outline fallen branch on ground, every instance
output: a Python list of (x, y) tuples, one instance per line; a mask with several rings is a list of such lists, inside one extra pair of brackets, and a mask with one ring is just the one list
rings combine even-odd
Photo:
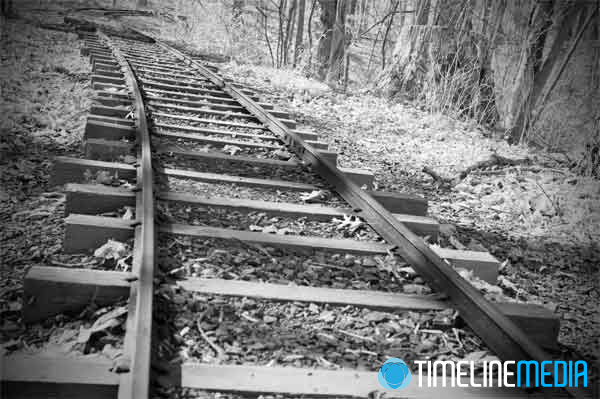
[(495, 153), (492, 153), (489, 158), (481, 161), (479, 161), (460, 172), (455, 176), (450, 178), (441, 176), (428, 166), (423, 167), (422, 171), (432, 177), (435, 181), (444, 185), (453, 186), (457, 184), (475, 170), (488, 168), (494, 166), (513, 166), (525, 164), (530, 162), (529, 158), (515, 159), (506, 158)]
[(197, 329), (201, 336), (216, 353), (217, 355), (217, 364), (219, 364), (224, 360), (225, 356), (225, 351), (208, 337), (204, 330), (202, 329), (201, 324), (201, 320), (199, 319), (196, 324)]

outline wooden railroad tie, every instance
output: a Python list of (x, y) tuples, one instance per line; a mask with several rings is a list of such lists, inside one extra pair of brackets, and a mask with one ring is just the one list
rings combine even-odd
[[(105, 306), (127, 297), (130, 287), (131, 273), (44, 266), (37, 266), (30, 269), (25, 278), (23, 318), (26, 323), (37, 322), (56, 314), (68, 312), (75, 313), (81, 311), (93, 301), (98, 305)], [(422, 296), (363, 290), (325, 288), (218, 279), (188, 278), (177, 282), (178, 286), (188, 291), (204, 294), (245, 297), (286, 302), (294, 301), (344, 306), (348, 305), (388, 311), (404, 310), (421, 311), (446, 309), (451, 305), (432, 296)], [(556, 349), (559, 329), (559, 318), (552, 312), (540, 305), (509, 303), (495, 303), (501, 311), (545, 348)]]
[[(297, 396), (360, 397), (367, 398), (374, 392), (381, 392), (381, 386), (378, 382), (377, 373), (352, 370), (327, 370), (307, 368), (205, 364), (187, 362), (181, 365), (169, 364), (163, 367), (168, 372), (157, 377), (160, 385), (221, 392), (242, 392), (256, 395), (273, 392)], [(108, 360), (60, 357), (46, 358), (35, 356), (20, 355), (6, 357), (4, 361), (6, 371), (2, 382), (8, 399), (27, 397), (44, 399), (50, 397), (105, 399), (116, 399), (119, 385), (119, 374), (111, 372), (112, 362)], [(400, 391), (386, 391), (386, 398), (410, 399), (506, 399), (510, 393), (505, 388), (489, 387), (484, 389), (471, 387), (450, 387), (451, 379), (438, 378), (437, 387), (419, 386), (412, 383)], [(534, 391), (522, 396), (530, 399), (547, 398), (550, 393), (552, 398), (568, 398), (567, 394), (556, 389), (551, 392)], [(475, 382), (481, 384), (481, 380), (476, 378)]]
[[(51, 180), (51, 185), (60, 185), (72, 182), (84, 183), (86, 172), (94, 175), (100, 171), (107, 171), (110, 175), (131, 180), (135, 177), (135, 168), (129, 164), (91, 160), (63, 157), (56, 157)], [(212, 173), (188, 171), (176, 169), (163, 169), (158, 172), (170, 177), (195, 180), (212, 183), (231, 183), (255, 187), (279, 189), (294, 191), (310, 192), (318, 189), (317, 187), (309, 184), (269, 179), (248, 178)], [(418, 232), (424, 235), (437, 236), (439, 225), (432, 219), (421, 216), (406, 215), (402, 220)], [(399, 209), (410, 209), (427, 202), (414, 196), (399, 195), (396, 202), (403, 202), (389, 211), (395, 212)], [(392, 203), (390, 193), (382, 193), (383, 197), (388, 204)], [(377, 199), (378, 191), (369, 192)], [(416, 207), (423, 209), (422, 205)]]

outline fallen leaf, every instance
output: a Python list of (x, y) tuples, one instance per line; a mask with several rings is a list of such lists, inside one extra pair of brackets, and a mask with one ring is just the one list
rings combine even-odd
[(117, 357), (114, 361), (112, 369), (110, 370), (116, 373), (122, 373), (129, 372), (130, 370), (131, 361), (129, 357), (125, 355)]
[(103, 170), (99, 171), (98, 171), (95, 179), (97, 183), (102, 184), (108, 185), (112, 184), (113, 180), (113, 176), (111, 175), (109, 171)]
[(110, 239), (103, 245), (94, 251), (94, 256), (98, 258), (108, 259), (112, 259), (117, 260), (128, 255), (129, 250), (125, 244), (114, 240)]
[(384, 320), (389, 319), (390, 317), (387, 313), (376, 311), (370, 311), (364, 318), (364, 320), (368, 322), (380, 322)]
[(319, 317), (319, 321), (320, 320), (327, 322), (331, 322), (335, 320), (336, 318), (336, 317), (333, 311), (325, 310), (327, 311), (323, 311)]
[(309, 203), (313, 203), (322, 202), (327, 198), (327, 194), (325, 191), (321, 190), (315, 190), (309, 193), (303, 193), (300, 195), (300, 199), (305, 202)]
[(263, 233), (274, 234), (278, 233), (278, 229), (277, 227), (273, 225), (268, 225), (270, 226), (265, 226), (262, 230)]
[(403, 291), (408, 294), (425, 295), (431, 293), (431, 289), (429, 287), (419, 284), (405, 284), (403, 287)]
[(397, 272), (406, 274), (409, 277), (413, 277), (417, 275), (417, 274), (412, 267), (408, 266), (405, 267), (402, 267), (397, 270), (399, 271)]
[(133, 208), (131, 207), (126, 207), (126, 211), (124, 215), (123, 214), (122, 219), (127, 220), (132, 220), (133, 218)]
[(289, 152), (285, 150), (279, 149), (275, 151), (274, 150), (273, 154), (280, 159), (286, 161), (290, 159), (293, 155)]
[(240, 147), (233, 145), (226, 145), (223, 147), (223, 151), (228, 153), (233, 156), (238, 152), (242, 150)]
[(364, 224), (358, 217), (355, 216), (343, 215), (343, 220), (335, 218), (331, 221), (339, 225), (335, 229), (340, 230), (346, 228), (352, 233), (353, 233)]
[(255, 225), (251, 225), (248, 227), (250, 231), (261, 232), (263, 231), (263, 228), (261, 226)]
[(122, 158), (123, 163), (132, 164), (136, 163), (137, 162), (137, 158), (131, 155), (124, 155)]
[(109, 329), (116, 327), (122, 324), (125, 320), (119, 320), (119, 317), (127, 313), (127, 306), (121, 306), (110, 311), (100, 316), (93, 324), (90, 328), (81, 327), (79, 333), (77, 340), (78, 343), (86, 344), (89, 341), (93, 334)]

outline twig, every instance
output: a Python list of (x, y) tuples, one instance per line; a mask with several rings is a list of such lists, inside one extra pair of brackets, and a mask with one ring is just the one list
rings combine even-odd
[(200, 324), (201, 320), (199, 319), (196, 324), (196, 326), (201, 336), (210, 346), (217, 354), (217, 363), (221, 363), (224, 357), (225, 357), (225, 353), (223, 349), (213, 342), (207, 335), (202, 328)]
[(428, 174), (429, 175), (437, 182), (439, 182), (443, 184), (451, 184), (452, 180), (453, 179), (446, 178), (441, 176), (428, 166), (424, 166), (422, 170), (423, 172)]
[(234, 238), (235, 241), (239, 243), (243, 246), (249, 247), (257, 250), (265, 255), (270, 258), (273, 263), (276, 263), (276, 259), (263, 247), (257, 244), (251, 243), (252, 242), (247, 242), (237, 238)]
[(452, 328), (452, 330), (454, 334), (455, 338), (459, 345), (459, 349), (462, 349), (464, 346), (461, 340), (459, 335), (458, 330), (457, 328)]
[(353, 273), (356, 278), (358, 278), (358, 277), (357, 273), (353, 270), (347, 267), (332, 265), (322, 263), (312, 262), (307, 266), (311, 267), (320, 268), (328, 268), (343, 271), (347, 271)]
[(379, 354), (374, 352), (363, 349), (359, 349), (355, 350), (348, 348), (346, 348), (345, 351), (350, 353), (357, 354), (364, 354), (374, 356), (379, 356)]
[(257, 323), (260, 321), (250, 316), (245, 312), (244, 311), (241, 315), (241, 317), (253, 323)]
[(337, 330), (337, 331), (345, 335), (358, 339), (371, 342), (374, 342), (373, 338), (361, 336), (344, 330), (338, 329)]
[(535, 184), (539, 187), (542, 192), (550, 202), (551, 203), (555, 214), (558, 214), (558, 207), (554, 200), (549, 196), (543, 187), (539, 184), (537, 180), (534, 180)]

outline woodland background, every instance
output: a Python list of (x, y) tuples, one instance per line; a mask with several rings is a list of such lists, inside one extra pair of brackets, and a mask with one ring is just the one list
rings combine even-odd
[[(142, 8), (152, 10), (176, 41), (242, 62), (300, 71), (304, 76), (325, 82), (332, 88), (346, 92), (367, 89), (390, 98), (414, 101), (426, 110), (443, 113), (459, 119), (472, 119), (513, 143), (524, 142), (552, 150), (574, 154), (583, 173), (597, 174), (600, 158), (600, 23), (597, 0), (342, 0), (177, 0), (168, 2), (155, 0), (97, 0), (98, 6), (122, 8)], [(3, 0), (3, 11), (10, 12), (10, 1)], [(47, 2), (39, 0), (40, 8)]]
[[(368, 89), (390, 98), (413, 100), (430, 112), (441, 112), (459, 119), (472, 119), (502, 135), (511, 142), (526, 142), (552, 150), (576, 154), (584, 172), (596, 174), (598, 170), (600, 143), (600, 61), (598, 1), (532, 0), (259, 0), (181, 0), (169, 2), (138, 0), (136, 5), (151, 9), (176, 27), (173, 33), (181, 40), (198, 44), (212, 51), (241, 61), (283, 69), (295, 69), (334, 88), (345, 91)], [(126, 6), (127, 1), (112, 1), (117, 6)]]

